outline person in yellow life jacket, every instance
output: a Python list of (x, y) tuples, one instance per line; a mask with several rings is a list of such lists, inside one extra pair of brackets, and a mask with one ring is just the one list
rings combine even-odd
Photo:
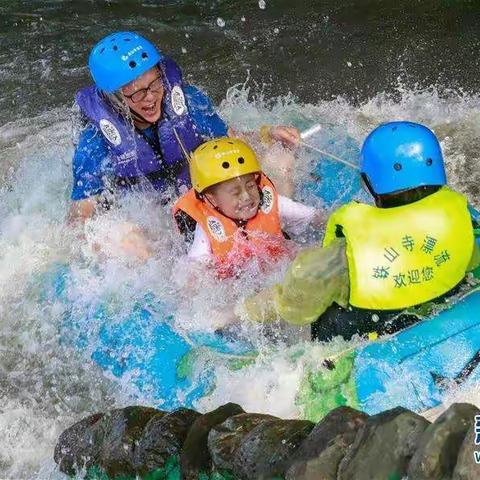
[(295, 258), (282, 283), (245, 300), (239, 309), (253, 320), (267, 321), (279, 316), (289, 323), (300, 325), (312, 324), (312, 338), (325, 341), (339, 334), (348, 340), (352, 335), (392, 333), (418, 321), (418, 307), (428, 302), (442, 302), (459, 289), (465, 278), (467, 272), (478, 265), (478, 249), (474, 237), (474, 229), (466, 198), (448, 188), (441, 149), (435, 134), (425, 126), (410, 122), (390, 122), (379, 126), (368, 135), (362, 147), (360, 164), (362, 180), (375, 201), (375, 206), (354, 202), (344, 205), (332, 214), (327, 224), (323, 245), (302, 251)]
[(190, 171), (193, 187), (174, 204), (173, 215), (180, 231), (190, 245), (188, 256), (195, 259), (213, 259), (219, 276), (228, 277), (236, 275), (254, 257), (257, 261), (269, 263), (279, 257), (292, 256), (293, 250), (285, 236), (284, 231), (295, 233), (308, 223), (319, 224), (325, 219), (322, 213), (314, 208), (300, 204), (278, 194), (272, 182), (263, 174), (255, 153), (251, 147), (241, 140), (228, 137), (222, 137), (205, 143), (196, 149), (190, 159)]

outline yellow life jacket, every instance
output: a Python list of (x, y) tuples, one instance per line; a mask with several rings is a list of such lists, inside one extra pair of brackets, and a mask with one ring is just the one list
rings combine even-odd
[(466, 198), (444, 186), (437, 192), (409, 205), (391, 208), (380, 208), (355, 202), (350, 203), (337, 210), (328, 221), (324, 242), (325, 247), (336, 238), (337, 228), (341, 228), (346, 239), (350, 284), (350, 304), (358, 308), (378, 310), (391, 310), (407, 308), (430, 301), (448, 292), (463, 279), (472, 256), (474, 245), (474, 234)]

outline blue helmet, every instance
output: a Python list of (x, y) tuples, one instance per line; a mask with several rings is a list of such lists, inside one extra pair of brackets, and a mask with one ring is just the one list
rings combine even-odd
[(153, 44), (148, 40), (141, 36), (133, 32), (118, 32), (109, 35), (97, 43), (92, 50), (89, 57), (89, 68), (93, 79), (98, 87), (102, 90), (108, 93), (112, 93), (137, 78), (160, 62), (163, 57)]
[(367, 177), (371, 187), (376, 194), (384, 194), (407, 190), (421, 186), (446, 185), (446, 178), (443, 157), (440, 145), (434, 133), (428, 128), (420, 124), (404, 121), (398, 121), (382, 124), (370, 133), (364, 142), (361, 152), (361, 173)]

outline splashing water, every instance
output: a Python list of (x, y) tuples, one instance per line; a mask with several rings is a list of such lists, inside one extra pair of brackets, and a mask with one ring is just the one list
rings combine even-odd
[[(212, 330), (211, 311), (279, 279), (287, 265), (281, 264), (267, 276), (254, 271), (238, 280), (218, 282), (205, 270), (198, 272), (203, 284), (185, 287), (192, 274), (192, 268), (182, 260), (183, 246), (175, 231), (168, 206), (159, 207), (151, 197), (129, 196), (119, 207), (89, 222), (85, 240), (80, 240), (77, 232), (65, 228), (71, 177), (71, 142), (70, 111), (57, 108), (28, 121), (16, 120), (0, 127), (0, 144), (3, 186), (0, 192), (0, 311), (1, 315), (0, 344), (1, 358), (0, 383), (3, 407), (0, 416), (1, 447), (0, 452), (0, 476), (8, 478), (64, 478), (56, 471), (51, 459), (54, 445), (60, 432), (78, 419), (93, 412), (126, 405), (134, 400), (149, 404), (149, 397), (139, 398), (128, 382), (113, 381), (93, 363), (61, 341), (59, 333), (65, 306), (58, 302), (41, 302), (46, 274), (56, 264), (69, 264), (71, 272), (67, 299), (79, 312), (106, 297), (126, 311), (147, 292), (176, 306), (176, 324), (187, 330)], [(345, 147), (347, 138), (358, 146), (368, 131), (381, 121), (406, 119), (422, 122), (432, 127), (440, 138), (445, 153), (450, 183), (456, 189), (467, 194), (477, 208), (480, 202), (479, 180), (480, 96), (440, 94), (433, 88), (427, 91), (398, 90), (395, 102), (391, 96), (380, 94), (358, 106), (343, 98), (311, 104), (301, 104), (292, 96), (268, 99), (244, 86), (231, 87), (220, 108), (221, 113), (231, 125), (240, 130), (252, 130), (263, 124), (294, 124), (302, 130), (316, 123), (327, 125), (310, 142), (354, 162), (351, 149)], [(213, 408), (228, 401), (240, 402), (246, 410), (267, 412), (286, 417), (299, 415), (295, 399), (305, 366), (325, 357), (335, 346), (312, 345), (298, 340), (306, 337), (294, 329), (287, 329), (283, 338), (290, 347), (278, 348), (274, 354), (262, 356), (252, 366), (233, 372), (219, 365), (217, 390), (196, 406), (201, 409)], [(147, 229), (154, 242), (155, 256), (144, 265), (135, 267), (120, 258), (113, 241), (107, 255), (100, 262), (90, 246), (110, 236), (118, 224), (135, 223)], [(324, 205), (321, 200), (300, 188), (312, 180), (311, 173), (319, 159), (309, 150), (300, 149), (297, 153), (295, 180), (298, 196), (318, 206)], [(451, 392), (452, 397), (480, 403), (477, 386), (471, 384), (464, 392)], [(245, 333), (263, 353), (266, 342), (259, 329), (246, 325)], [(351, 195), (351, 186), (338, 182), (338, 193)], [(336, 206), (335, 202), (326, 202), (330, 210)], [(305, 244), (315, 238), (299, 238)]]

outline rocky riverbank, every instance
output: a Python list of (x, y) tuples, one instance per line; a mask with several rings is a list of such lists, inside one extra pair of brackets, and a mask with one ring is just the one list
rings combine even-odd
[(95, 414), (81, 420), (62, 433), (55, 449), (54, 458), (61, 471), (69, 475), (79, 475), (91, 478), (144, 478), (148, 480), (222, 480), (284, 479), (290, 480), (399, 480), (407, 476), (409, 480), (477, 480), (480, 476), (480, 465), (475, 463), (474, 451), (480, 448), (475, 446), (475, 416), (480, 414), (480, 410), (471, 404), (454, 404), (432, 423), (420, 415), (400, 407), (371, 416), (347, 407), (337, 408), (316, 424), (306, 420), (284, 420), (265, 414), (247, 413), (238, 405), (230, 403), (204, 415), (188, 408), (167, 413), (153, 408), (135, 406)]

